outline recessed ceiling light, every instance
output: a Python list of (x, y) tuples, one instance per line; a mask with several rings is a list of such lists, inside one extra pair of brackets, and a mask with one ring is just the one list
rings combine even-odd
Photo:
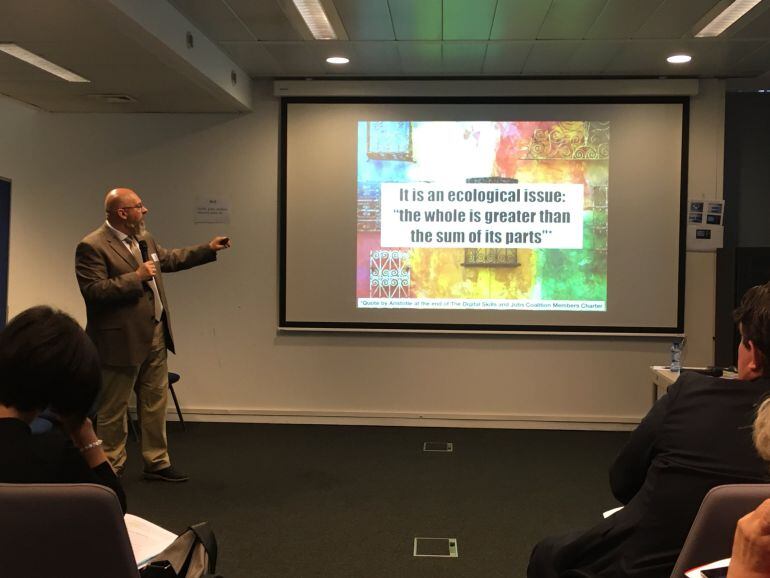
[(667, 57), (667, 60), (669, 63), (678, 64), (690, 62), (693, 58), (691, 56), (684, 54), (678, 54)]
[(332, 40), (338, 38), (319, 0), (291, 0), (297, 9), (314, 38), (320, 40)]
[(711, 37), (718, 36), (760, 2), (762, 0), (735, 0), (721, 12), (702, 29), (695, 35), (698, 37)]
[(327, 62), (331, 64), (345, 64), (349, 63), (349, 59), (345, 57), (330, 57), (326, 59), (326, 63)]
[(0, 51), (4, 52), (14, 57), (39, 68), (47, 72), (70, 82), (87, 83), (90, 81), (35, 54), (13, 43), (0, 43)]

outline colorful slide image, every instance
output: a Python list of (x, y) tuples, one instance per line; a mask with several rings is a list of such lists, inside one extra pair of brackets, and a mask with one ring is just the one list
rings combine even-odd
[(357, 161), (357, 269), (356, 296), (358, 308), (463, 309), (510, 309), (548, 311), (607, 311), (608, 198), (610, 122), (581, 120), (577, 121), (359, 121)]

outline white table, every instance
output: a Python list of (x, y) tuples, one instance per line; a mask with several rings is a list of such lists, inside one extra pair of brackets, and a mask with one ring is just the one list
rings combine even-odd
[(653, 404), (665, 393), (668, 386), (675, 382), (679, 376), (679, 372), (673, 372), (668, 369), (668, 366), (649, 366), (653, 376), (652, 397), (652, 402)]

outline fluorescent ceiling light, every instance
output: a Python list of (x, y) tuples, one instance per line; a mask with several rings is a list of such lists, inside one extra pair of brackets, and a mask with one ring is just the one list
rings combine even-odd
[(686, 63), (691, 61), (692, 57), (688, 55), (684, 54), (673, 55), (668, 57), (667, 60), (669, 63), (678, 64)]
[(696, 37), (711, 37), (718, 36), (760, 2), (762, 0), (735, 0), (708, 24), (696, 34)]
[(13, 43), (0, 43), (0, 50), (23, 61), (58, 77), (71, 82), (88, 83), (90, 81), (39, 56)]
[(320, 40), (333, 40), (338, 38), (319, 0), (291, 0), (297, 9), (314, 38)]
[(330, 57), (326, 59), (326, 63), (327, 62), (331, 64), (345, 64), (349, 63), (349, 59), (345, 57)]

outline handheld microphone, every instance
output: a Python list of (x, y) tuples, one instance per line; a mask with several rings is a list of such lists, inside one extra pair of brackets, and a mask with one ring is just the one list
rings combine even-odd
[(144, 240), (139, 240), (138, 243), (142, 258), (142, 262), (146, 262), (150, 260), (150, 258), (148, 254), (148, 246), (146, 241)]

